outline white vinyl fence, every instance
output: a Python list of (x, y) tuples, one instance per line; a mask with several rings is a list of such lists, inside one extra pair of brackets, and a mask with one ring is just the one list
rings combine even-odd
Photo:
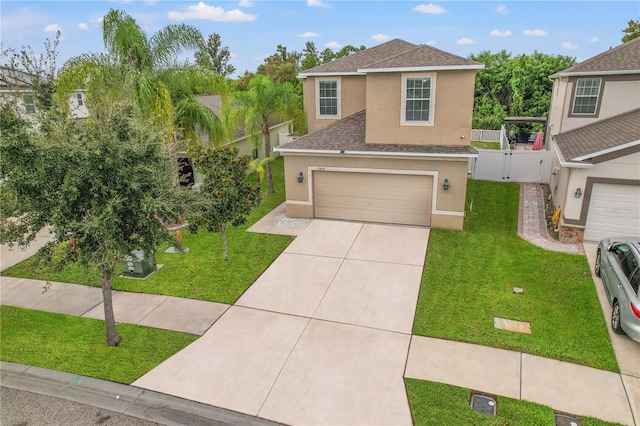
[(493, 142), (499, 142), (500, 140), (501, 130), (490, 130), (472, 129), (471, 139), (472, 141)]
[(477, 149), (478, 153), (478, 157), (469, 160), (469, 165), (470, 177), (477, 180), (485, 180), (503, 182), (509, 181), (514, 182), (524, 182), (549, 183), (550, 181), (553, 153), (545, 150), (533, 151), (499, 150), (493, 150)]

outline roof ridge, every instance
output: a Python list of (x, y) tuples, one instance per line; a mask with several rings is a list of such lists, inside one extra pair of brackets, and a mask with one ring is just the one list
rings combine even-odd
[(573, 72), (577, 69), (578, 71), (582, 68), (596, 62), (602, 61), (610, 56), (619, 52), (620, 50), (628, 48), (636, 43), (640, 43), (640, 37), (633, 39), (611, 48), (583, 61), (568, 68), (559, 72), (560, 73)]

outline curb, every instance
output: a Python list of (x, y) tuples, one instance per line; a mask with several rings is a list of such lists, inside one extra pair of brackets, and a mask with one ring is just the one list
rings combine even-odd
[(64, 399), (97, 407), (168, 426), (181, 425), (209, 425), (214, 424), (246, 426), (273, 426), (279, 424), (270, 421), (205, 404), (159, 393), (132, 386), (74, 374), (4, 361), (0, 361), (1, 386)]

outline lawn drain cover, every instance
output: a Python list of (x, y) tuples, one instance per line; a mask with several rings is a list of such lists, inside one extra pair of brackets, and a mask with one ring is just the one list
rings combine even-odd
[(495, 397), (485, 395), (472, 392), (470, 405), (473, 410), (479, 413), (492, 416), (496, 415), (497, 409), (497, 403)]
[(555, 421), (555, 425), (558, 426), (580, 426), (582, 425), (581, 421), (576, 418), (573, 417), (568, 415), (559, 413), (555, 413), (554, 415)]

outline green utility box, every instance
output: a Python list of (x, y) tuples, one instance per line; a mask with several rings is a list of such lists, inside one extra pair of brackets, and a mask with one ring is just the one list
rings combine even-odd
[(143, 278), (146, 277), (156, 270), (156, 264), (155, 253), (152, 253), (146, 256), (143, 250), (138, 250), (131, 252), (131, 255), (124, 258), (121, 263), (122, 271), (123, 275), (127, 277)]

